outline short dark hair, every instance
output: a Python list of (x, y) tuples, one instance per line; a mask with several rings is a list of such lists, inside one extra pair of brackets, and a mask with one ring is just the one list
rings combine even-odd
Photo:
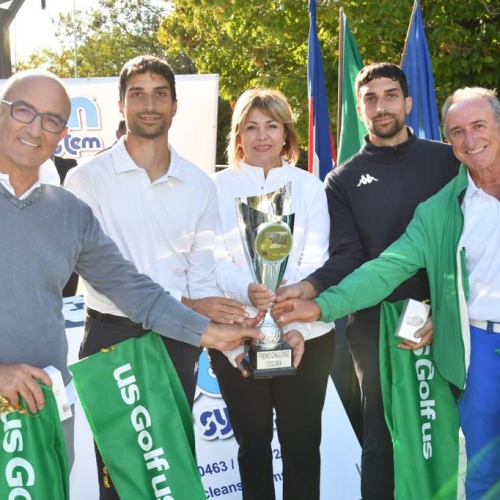
[(355, 81), (356, 96), (359, 97), (360, 88), (375, 79), (384, 78), (389, 78), (394, 81), (398, 81), (402, 90), (405, 99), (409, 96), (407, 80), (406, 75), (398, 65), (391, 63), (384, 62), (380, 63), (373, 63), (362, 68), (358, 74)]
[(176, 101), (175, 76), (168, 63), (164, 60), (154, 56), (145, 55), (141, 55), (130, 60), (124, 65), (120, 73), (119, 80), (119, 96), (120, 102), (123, 102), (128, 80), (131, 76), (138, 74), (153, 73), (162, 76), (168, 81), (173, 101)]

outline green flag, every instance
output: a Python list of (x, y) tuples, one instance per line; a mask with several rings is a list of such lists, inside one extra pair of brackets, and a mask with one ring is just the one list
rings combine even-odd
[(94, 437), (112, 481), (121, 500), (158, 499), (168, 498), (198, 500), (206, 500), (205, 494), (196, 463), (194, 445), (194, 432), (190, 409), (178, 377), (162, 341), (157, 334), (151, 332), (141, 337), (129, 339), (80, 361), (70, 366), (77, 392)]
[(459, 444), (459, 420), (458, 409), (447, 381), (443, 379), (435, 367), (433, 360), (432, 345), (415, 350), (404, 350), (397, 347), (400, 340), (394, 336), (403, 302), (394, 303), (383, 302), (381, 310), (380, 331), (380, 370), (385, 416), (392, 437), (394, 454), (395, 496), (398, 500), (456, 500), (458, 484)]
[(13, 411), (0, 407), (0, 499), (69, 500), (69, 470), (68, 459), (56, 402), (52, 390), (40, 383), (46, 403), (43, 409), (33, 414), (29, 410), (25, 402), (21, 399), (19, 409)]
[(363, 67), (362, 59), (343, 10), (341, 8), (340, 15), (340, 50), (339, 65), (338, 128), (338, 134), (337, 141), (338, 145), (337, 160), (337, 164), (340, 165), (354, 154), (358, 152), (363, 143), (363, 139), (367, 132), (365, 125), (359, 118), (356, 111), (356, 104), (355, 79), (358, 73)]

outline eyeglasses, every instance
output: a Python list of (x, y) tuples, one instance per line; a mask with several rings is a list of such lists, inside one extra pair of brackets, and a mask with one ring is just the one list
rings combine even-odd
[(35, 110), (22, 101), (10, 102), (1, 99), (0, 102), (9, 105), (12, 118), (20, 122), (28, 124), (33, 122), (38, 115), (41, 119), (41, 126), (45, 131), (56, 134), (60, 134), (67, 124), (67, 121), (63, 120), (61, 117), (51, 113), (40, 113)]

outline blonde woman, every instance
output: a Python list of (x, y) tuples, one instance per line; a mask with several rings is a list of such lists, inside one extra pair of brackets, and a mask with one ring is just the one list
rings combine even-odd
[[(255, 284), (245, 254), (238, 227), (235, 198), (269, 193), (291, 182), (292, 211), (295, 215), (293, 243), (284, 278), (289, 283), (300, 281), (321, 265), (328, 258), (329, 218), (325, 191), (319, 179), (293, 165), (298, 160), (299, 148), (290, 108), (285, 97), (278, 91), (267, 89), (253, 89), (243, 93), (235, 106), (228, 146), (229, 168), (213, 176), (218, 195), (219, 227), (216, 239), (217, 283), (227, 296), (245, 303), (249, 312), (265, 309), (274, 299), (274, 293), (262, 285)], [(210, 351), (212, 367), (218, 378), (222, 396), (226, 403), (239, 449), (238, 457), (243, 500), (275, 500), (271, 445), (274, 424), (273, 411), (276, 411), (276, 426), (280, 442), (283, 467), (283, 498), (287, 500), (320, 499), (320, 464), (321, 416), (329, 373), (334, 353), (333, 323), (292, 324), (285, 327), (285, 338), (294, 350), (295, 376), (254, 379), (240, 366), (245, 353), (240, 349), (225, 353), (215, 350)]]

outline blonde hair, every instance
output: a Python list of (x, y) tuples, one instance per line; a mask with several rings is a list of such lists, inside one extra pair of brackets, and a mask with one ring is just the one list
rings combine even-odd
[(299, 150), (297, 134), (294, 127), (292, 113), (289, 105), (284, 95), (280, 92), (275, 90), (260, 88), (245, 91), (239, 98), (235, 106), (232, 117), (231, 129), (228, 135), (228, 143), (227, 152), (229, 165), (237, 165), (239, 161), (243, 159), (244, 153), (241, 144), (240, 133), (242, 127), (246, 120), (248, 115), (252, 109), (256, 108), (278, 122), (283, 124), (285, 129), (285, 142), (282, 152), (282, 156), (288, 161), (292, 163), (296, 163), (299, 156)]

